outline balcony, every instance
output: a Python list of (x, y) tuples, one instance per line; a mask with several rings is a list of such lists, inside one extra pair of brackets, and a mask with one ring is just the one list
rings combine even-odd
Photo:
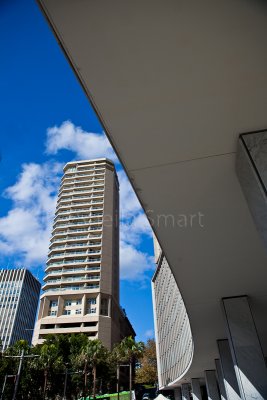
[(73, 248), (90, 247), (94, 247), (101, 246), (101, 240), (100, 242), (96, 242), (82, 243), (75, 243), (68, 245), (53, 246), (50, 250), (49, 254), (54, 251), (56, 250), (69, 249)]
[(73, 265), (77, 264), (78, 265), (85, 265), (95, 263), (100, 264), (101, 260), (101, 258), (86, 258), (88, 259), (70, 260), (66, 260), (55, 262), (50, 263), (48, 262), (45, 272), (46, 272), (51, 268), (61, 266), (69, 265)]
[(55, 258), (67, 256), (79, 255), (96, 254), (100, 254), (101, 252), (101, 250), (90, 250), (86, 251), (72, 251), (60, 253), (57, 253), (52, 256), (51, 257), (51, 258)]
[(91, 187), (93, 184), (92, 180), (90, 179), (87, 180), (84, 180), (84, 181), (85, 184), (81, 184), (83, 183), (83, 181), (77, 181), (73, 180), (72, 182), (66, 183), (61, 185), (59, 193), (60, 192), (67, 190), (71, 190), (77, 187), (78, 188)]
[(60, 269), (48, 271), (46, 273), (46, 277), (45, 275), (44, 280), (46, 280), (51, 275), (60, 275), (73, 274), (77, 273), (79, 274), (82, 272), (86, 273), (89, 272), (100, 271), (100, 266), (94, 265), (96, 266), (81, 268), (70, 268)]
[(86, 260), (84, 259), (80, 259), (78, 260), (68, 260), (70, 261), (66, 260), (62, 261), (54, 262), (47, 264), (48, 267), (56, 266), (57, 265), (74, 264), (81, 264), (86, 262)]
[(51, 240), (52, 242), (52, 240), (55, 236), (66, 235), (64, 234), (69, 234), (77, 232), (88, 232), (88, 229), (78, 229), (74, 230), (67, 230), (55, 232), (52, 235)]
[[(50, 241), (50, 246), (54, 244), (52, 243), (59, 242), (72, 241), (72, 240), (76, 241), (77, 240), (96, 239), (102, 238), (102, 234), (94, 235), (91, 234), (78, 236), (66, 236), (62, 238), (53, 239), (55, 238), (53, 237), (61, 234), (59, 233), (55, 233), (52, 237)], [(68, 231), (67, 231), (63, 231), (67, 233), (73, 233)], [(84, 230), (87, 232), (88, 232), (88, 230)]]
[(95, 234), (91, 235), (93, 234), (89, 234), (88, 237), (89, 239), (93, 239), (102, 238), (102, 234), (93, 235)]
[[(59, 208), (66, 208), (66, 210), (64, 211), (57, 211), (56, 216), (56, 217), (60, 215), (69, 215), (70, 213), (81, 212), (90, 212), (90, 211), (103, 209), (103, 205), (97, 206), (92, 206), (92, 202), (91, 201), (88, 203), (80, 203), (70, 204), (63, 207), (62, 206)], [(87, 205), (91, 206), (87, 208), (72, 208), (72, 206), (78, 207), (83, 205)]]
[[(55, 218), (56, 222), (60, 222), (62, 219), (62, 221), (65, 220), (71, 220), (83, 218), (88, 218), (90, 215), (90, 211), (87, 212), (89, 213), (84, 214), (80, 214), (72, 216), (63, 216), (59, 215)], [(78, 212), (80, 211), (79, 209)]]
[[(82, 193), (86, 193), (90, 194), (96, 192), (103, 192), (104, 190), (104, 189), (103, 185), (99, 185), (98, 184), (99, 188), (95, 188), (83, 190), (76, 190), (75, 188), (71, 190), (66, 193), (63, 193), (63, 191), (59, 192), (58, 199), (58, 201), (62, 201), (68, 199), (68, 200), (72, 197), (64, 197), (69, 195), (74, 196), (75, 194)], [(91, 196), (87, 196), (85, 197), (89, 197)], [(93, 185), (96, 186), (98, 185)]]
[[(51, 275), (49, 274), (58, 275), (62, 274), (62, 269), (57, 269), (59, 270), (54, 270), (49, 272), (48, 274)], [(47, 277), (44, 277), (44, 281), (45, 279)]]
[[(95, 179), (89, 179), (82, 181), (75, 181), (75, 180), (66, 184), (66, 183), (62, 185), (61, 186), (59, 193), (61, 193), (64, 191), (74, 190), (78, 189), (91, 188), (97, 186), (104, 186), (104, 183), (105, 182), (104, 178), (99, 178)], [(102, 181), (104, 181), (103, 182), (99, 182)], [(81, 183), (84, 182), (84, 184)]]
[(63, 238), (60, 238), (52, 240), (49, 242), (52, 244), (55, 242), (60, 242), (70, 240), (84, 240), (88, 238), (88, 235), (82, 235), (80, 236), (70, 236), (72, 237), (67, 236)]
[[(70, 226), (85, 225), (93, 224), (98, 223), (102, 223), (102, 218), (98, 218), (100, 217), (96, 215), (97, 216), (92, 215), (92, 216), (87, 215), (84, 217), (80, 217), (74, 218), (76, 217), (66, 218), (66, 220), (62, 223), (61, 224), (61, 220), (56, 220), (53, 226), (53, 230), (62, 228)], [(75, 220), (75, 221), (72, 220), (76, 219)], [(82, 219), (81, 221), (79, 220)]]
[[(65, 198), (60, 200), (60, 202), (63, 202), (68, 201), (72, 199), (72, 197), (65, 197)], [(58, 201), (59, 201), (59, 200), (58, 199)]]
[[(104, 204), (103, 203), (103, 198), (104, 198), (103, 194), (93, 194), (95, 195), (81, 196), (73, 196), (71, 197), (67, 200), (66, 198), (64, 199), (59, 200), (56, 207), (56, 211), (57, 211), (61, 208), (67, 208), (72, 206), (89, 205), (96, 203)], [(96, 200), (92, 200), (93, 197), (97, 197), (100, 199)], [(80, 201), (80, 199), (87, 199), (87, 201)], [(73, 201), (68, 203), (69, 199)]]
[(49, 251), (51, 252), (55, 250), (65, 249), (69, 248), (82, 247), (88, 247), (88, 244), (86, 243), (75, 243), (71, 245), (67, 245), (55, 246)]
[(74, 251), (59, 253), (57, 253), (53, 255), (49, 258), (47, 262), (55, 258), (67, 257), (71, 257), (75, 255), (81, 255), (96, 254), (100, 254), (101, 252), (101, 250), (90, 250), (86, 251)]
[[(61, 187), (64, 187), (64, 185), (69, 185), (85, 183), (92, 182), (99, 180), (105, 180), (104, 174), (101, 175), (103, 175), (102, 177), (98, 176), (94, 176), (96, 175), (94, 171), (93, 173), (87, 174), (86, 175), (80, 174), (78, 177), (77, 175), (72, 177), (72, 181), (69, 181), (70, 178), (68, 176), (66, 182), (64, 182), (64, 177), (62, 180)], [(85, 178), (82, 177), (84, 176)]]
[(90, 275), (86, 277), (82, 276), (78, 277), (75, 277), (65, 278), (61, 280), (62, 283), (67, 282), (79, 281), (98, 280), (100, 279), (100, 275)]
[(76, 211), (72, 210), (67, 213), (69, 214), (71, 211), (72, 213), (79, 212), (89, 211), (85, 214), (80, 214), (71, 216), (69, 215), (64, 216), (65, 215), (64, 214), (58, 214), (55, 219), (56, 222), (58, 222), (62, 220), (72, 220), (76, 219), (92, 217), (99, 216), (103, 216), (103, 212), (94, 212), (94, 210), (90, 210), (90, 209), (87, 210), (79, 209), (75, 210)]
[(71, 233), (80, 232), (87, 232), (88, 230), (89, 229), (85, 229), (79, 228), (81, 229), (69, 229), (67, 232), (71, 234)]
[(69, 208), (64, 211), (57, 212), (55, 217), (54, 220), (59, 219), (61, 219), (63, 217), (69, 218), (70, 214), (72, 214), (72, 212), (75, 216), (75, 213), (80, 212), (86, 212), (90, 213), (91, 209), (90, 208), (84, 209), (73, 209)]
[(80, 255), (86, 255), (87, 253), (87, 251), (73, 251), (69, 252), (57, 253), (52, 256), (51, 257), (51, 258), (55, 258), (67, 256)]
[(80, 264), (96, 262), (100, 262), (101, 260), (101, 258), (90, 258), (90, 257), (86, 259), (67, 260), (60, 261), (51, 263), (47, 265), (47, 267), (56, 266), (56, 265), (71, 264)]
[[(85, 229), (79, 228), (81, 229), (70, 229), (62, 231), (57, 231), (63, 227), (56, 227), (52, 232), (52, 236), (50, 240), (52, 244), (52, 239), (57, 236), (63, 235), (70, 234), (78, 232), (88, 232), (88, 233), (92, 231), (102, 231), (102, 225), (100, 226), (89, 226), (89, 224), (82, 224), (85, 226), (87, 225), (87, 228)], [(79, 239), (79, 237), (75, 237), (78, 239)], [(72, 237), (73, 239), (75, 238), (73, 237)], [(97, 223), (99, 223), (98, 221)], [(89, 235), (88, 237), (90, 237)], [(66, 226), (67, 228), (67, 225)]]
[(89, 285), (70, 286), (58, 287), (54, 287), (45, 289), (45, 284), (42, 288), (46, 293), (48, 292), (52, 292), (71, 291), (81, 291), (79, 290), (85, 291), (95, 289), (99, 289), (100, 285), (98, 284), (87, 284)]
[(97, 173), (96, 171), (102, 171), (99, 173), (103, 173), (105, 170), (105, 165), (104, 163), (102, 168), (98, 167), (99, 168), (95, 167), (85, 168), (81, 168), (76, 171), (81, 176), (80, 172), (83, 172), (81, 173), (89, 171), (90, 172), (94, 171), (96, 173)]
[(71, 208), (73, 207), (88, 206), (95, 207), (91, 205), (94, 204), (98, 204), (99, 206), (99, 207), (103, 208), (103, 199), (98, 199), (100, 200), (90, 200), (86, 202), (74, 202), (63, 204), (64, 205), (59, 204), (57, 205), (56, 210), (56, 214), (60, 212), (61, 209), (66, 210), (62, 212), (71, 212)]
[[(78, 181), (76, 182), (88, 181), (88, 178), (92, 180), (97, 179), (96, 175), (103, 175), (103, 177), (99, 177), (99, 179), (104, 179), (105, 173), (105, 171), (104, 171), (100, 173), (98, 172), (90, 172), (86, 174), (80, 173), (74, 175), (64, 176), (62, 179), (61, 184), (62, 186), (67, 183), (70, 182), (71, 185), (73, 182), (73, 180)], [(85, 178), (85, 179), (83, 178), (84, 176)], [(81, 178), (83, 179), (80, 179)]]
[(54, 224), (53, 231), (56, 229), (58, 229), (71, 226), (85, 225), (89, 225), (90, 221), (88, 220), (86, 221), (80, 221), (64, 223), (62, 224), (58, 223), (58, 221)]

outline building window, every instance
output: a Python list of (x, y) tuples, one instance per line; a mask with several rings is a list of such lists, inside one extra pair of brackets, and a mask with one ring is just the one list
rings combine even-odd
[(58, 313), (54, 310), (51, 310), (49, 314), (51, 316), (56, 316), (57, 314)]
[(81, 309), (76, 309), (75, 314), (81, 314)]
[(78, 300), (76, 300), (76, 305), (78, 305), (82, 304), (82, 300), (80, 299)]
[(108, 316), (108, 299), (106, 298), (102, 298), (101, 301), (101, 309), (100, 314), (104, 316)]
[(96, 298), (88, 298), (87, 302), (89, 303), (87, 304), (95, 305), (96, 303)]
[(57, 307), (58, 305), (58, 301), (54, 301), (56, 300), (50, 302), (50, 307)]
[(94, 307), (89, 309), (88, 310), (88, 314), (95, 314), (96, 312), (96, 308)]
[(72, 304), (72, 300), (66, 300), (64, 303), (65, 306), (71, 306)]
[(64, 315), (71, 315), (71, 310), (64, 310)]

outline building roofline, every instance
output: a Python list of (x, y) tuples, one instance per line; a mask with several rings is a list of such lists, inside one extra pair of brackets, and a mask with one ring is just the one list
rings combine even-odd
[(67, 167), (67, 166), (72, 165), (88, 163), (94, 162), (98, 162), (102, 161), (107, 162), (113, 165), (114, 167), (114, 163), (111, 159), (107, 158), (97, 158), (95, 159), (88, 159), (76, 161), (71, 161), (65, 164), (65, 166), (63, 168), (64, 172)]
[(19, 267), (21, 268), (12, 267), (14, 268), (0, 268), (0, 274), (3, 271), (25, 271), (25, 276), (28, 272), (31, 276), (31, 277), (35, 279), (36, 281), (40, 286), (41, 288), (41, 284), (40, 282), (28, 268)]

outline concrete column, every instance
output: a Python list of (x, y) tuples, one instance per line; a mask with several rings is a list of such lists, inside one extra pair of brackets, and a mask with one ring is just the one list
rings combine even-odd
[(86, 313), (87, 309), (86, 311), (87, 305), (86, 303), (87, 301), (85, 293), (82, 297), (82, 308), (81, 306), (82, 310), (82, 316), (86, 315)]
[(40, 300), (40, 302), (38, 314), (38, 320), (42, 318), (43, 314), (44, 304), (45, 298), (44, 298)]
[(202, 400), (202, 396), (201, 391), (199, 379), (195, 378), (194, 377), (191, 381), (192, 392), (193, 400)]
[(267, 248), (267, 209), (266, 205), (267, 199), (265, 188), (267, 185), (267, 177), (266, 173), (267, 167), (267, 160), (266, 156), (267, 146), (267, 130), (263, 132), (256, 132), (249, 134), (240, 135), (237, 148), (236, 169), (239, 180), (257, 229), (264, 243), (265, 248)]
[(228, 340), (227, 339), (223, 340), (219, 340), (217, 341), (219, 353), (222, 372), (227, 399), (230, 400), (241, 400), (239, 388), (236, 376), (235, 371)]
[(111, 303), (112, 305), (112, 300), (110, 296), (108, 299), (108, 316), (111, 317), (112, 317), (112, 308)]
[(57, 316), (59, 316), (63, 315), (64, 307), (64, 297), (60, 296), (58, 296), (58, 309)]
[(220, 396), (218, 388), (215, 370), (209, 370), (205, 371), (205, 378), (207, 390), (208, 398), (208, 400), (220, 400)]
[(262, 351), (261, 346), (247, 296), (238, 296), (240, 297), (223, 298), (223, 308), (227, 323), (227, 332), (235, 370), (241, 396), (242, 400), (262, 400), (267, 399), (267, 371), (264, 357)]
[(221, 400), (227, 400), (227, 398), (224, 384), (224, 380), (222, 370), (221, 363), (219, 359), (215, 359), (216, 373), (217, 373), (219, 389), (220, 391)]
[(101, 301), (101, 294), (99, 293), (96, 297), (96, 311), (97, 315), (100, 315)]
[(182, 400), (182, 396), (181, 389), (180, 387), (176, 388), (174, 390), (174, 396), (175, 400)]
[(182, 396), (182, 400), (190, 400), (190, 385), (186, 383), (187, 384), (182, 384), (181, 388)]
[(41, 318), (47, 317), (49, 312), (50, 303), (50, 299), (46, 297), (43, 298), (42, 313)]

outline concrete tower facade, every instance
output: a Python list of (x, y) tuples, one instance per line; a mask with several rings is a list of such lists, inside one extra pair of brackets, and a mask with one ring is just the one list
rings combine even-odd
[(38, 318), (34, 335), (33, 343), (39, 343), (43, 341), (47, 334), (75, 333), (82, 332), (93, 338), (98, 338), (109, 348), (127, 335), (135, 334), (125, 314), (119, 306), (119, 184), (113, 163), (106, 159), (78, 161), (66, 164), (59, 192), (48, 256), (47, 264)]

